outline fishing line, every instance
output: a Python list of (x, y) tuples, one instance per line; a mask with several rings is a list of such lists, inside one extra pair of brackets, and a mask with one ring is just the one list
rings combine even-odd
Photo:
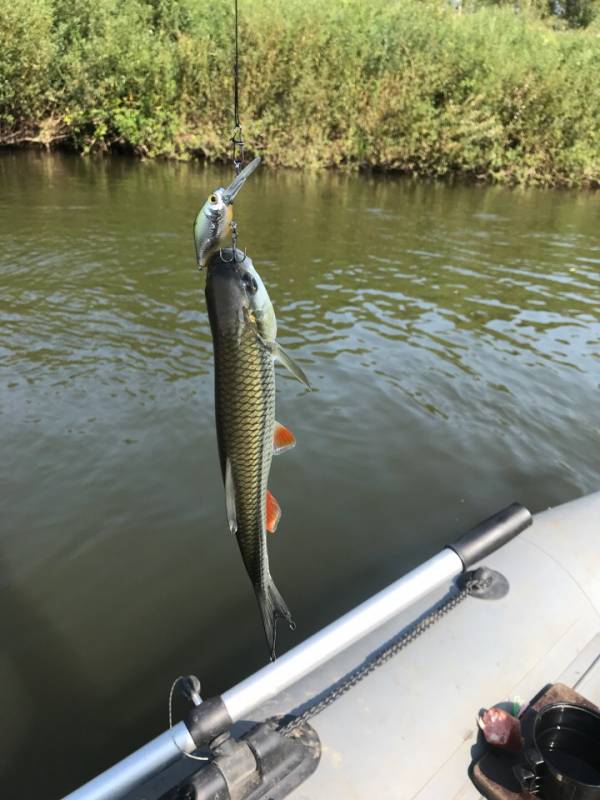
[(239, 45), (238, 0), (234, 0), (235, 32), (235, 40), (234, 83), (234, 123), (236, 127), (241, 128), (241, 125), (239, 115)]
[[(235, 174), (238, 175), (242, 168), (244, 161), (244, 140), (239, 108), (239, 87), (240, 81), (239, 72), (239, 15), (238, 0), (234, 0), (234, 36), (233, 89), (233, 114), (234, 128), (230, 142), (232, 147), (232, 160)], [(231, 226), (233, 261), (237, 261), (237, 244), (238, 236), (237, 223), (232, 219)], [(241, 261), (245, 260), (245, 251)]]
[[(179, 682), (185, 680), (189, 677), (180, 675), (172, 683), (169, 693), (168, 708), (169, 726), (169, 730), (173, 730), (172, 708), (172, 704), (174, 691)], [(209, 761), (211, 757), (209, 756), (199, 756), (188, 753), (182, 749), (174, 736), (173, 738), (173, 742), (182, 755), (189, 759), (203, 761)]]
[(242, 128), (239, 110), (239, 17), (238, 0), (234, 0), (234, 53), (233, 76), (233, 106), (234, 128), (231, 140), (232, 148), (232, 157), (234, 169), (237, 175), (240, 171), (244, 160), (244, 145)]

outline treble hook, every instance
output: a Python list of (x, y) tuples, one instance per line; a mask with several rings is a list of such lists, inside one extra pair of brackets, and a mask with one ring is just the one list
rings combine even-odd
[(242, 252), (236, 248), (232, 248), (231, 258), (226, 258), (222, 249), (219, 250), (219, 255), (221, 259), (224, 263), (243, 263), (247, 256), (246, 249), (243, 250), (242, 257), (238, 259), (238, 253)]
[(246, 249), (244, 248), (243, 254), (241, 259), (238, 259), (237, 255), (238, 251), (237, 244), (237, 223), (233, 219), (231, 223), (232, 245), (232, 258), (225, 258), (223, 254), (224, 252), (221, 248), (219, 251), (219, 256), (224, 263), (242, 263), (246, 258)]

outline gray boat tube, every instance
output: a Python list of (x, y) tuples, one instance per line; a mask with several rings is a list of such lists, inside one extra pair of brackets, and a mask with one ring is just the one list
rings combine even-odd
[(454, 543), (280, 657), (220, 696), (204, 701), (192, 711), (185, 722), (181, 722), (69, 795), (63, 800), (116, 800), (195, 749), (204, 745), (255, 709), (438, 588), (452, 581), (468, 568), (501, 547), (530, 525), (532, 521), (531, 513), (520, 504), (514, 503), (478, 525)]

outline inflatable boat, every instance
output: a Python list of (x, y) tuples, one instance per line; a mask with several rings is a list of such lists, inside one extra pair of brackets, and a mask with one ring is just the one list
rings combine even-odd
[(423, 564), (223, 694), (203, 701), (192, 678), (185, 682), (191, 710), (185, 719), (70, 795), (67, 800), (253, 800), (289, 797), (301, 800), (388, 798), (414, 800), (465, 800), (482, 796), (472, 781), (471, 767), (482, 746), (477, 721), (480, 709), (517, 698), (525, 703), (547, 685), (560, 681), (600, 705), (600, 491), (534, 516), (517, 503), (495, 514)]

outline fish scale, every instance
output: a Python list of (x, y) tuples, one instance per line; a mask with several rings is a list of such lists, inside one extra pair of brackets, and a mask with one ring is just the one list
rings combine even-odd
[(215, 399), (218, 438), (222, 473), (225, 481), (226, 457), (230, 459), (234, 483), (238, 528), (236, 536), (245, 566), (252, 581), (265, 586), (269, 572), (266, 539), (265, 514), (267, 485), (272, 457), (272, 434), (275, 417), (275, 381), (273, 359), (271, 354), (260, 341), (255, 330), (247, 326), (239, 337), (233, 332), (228, 336), (220, 335), (214, 338), (215, 358)]

